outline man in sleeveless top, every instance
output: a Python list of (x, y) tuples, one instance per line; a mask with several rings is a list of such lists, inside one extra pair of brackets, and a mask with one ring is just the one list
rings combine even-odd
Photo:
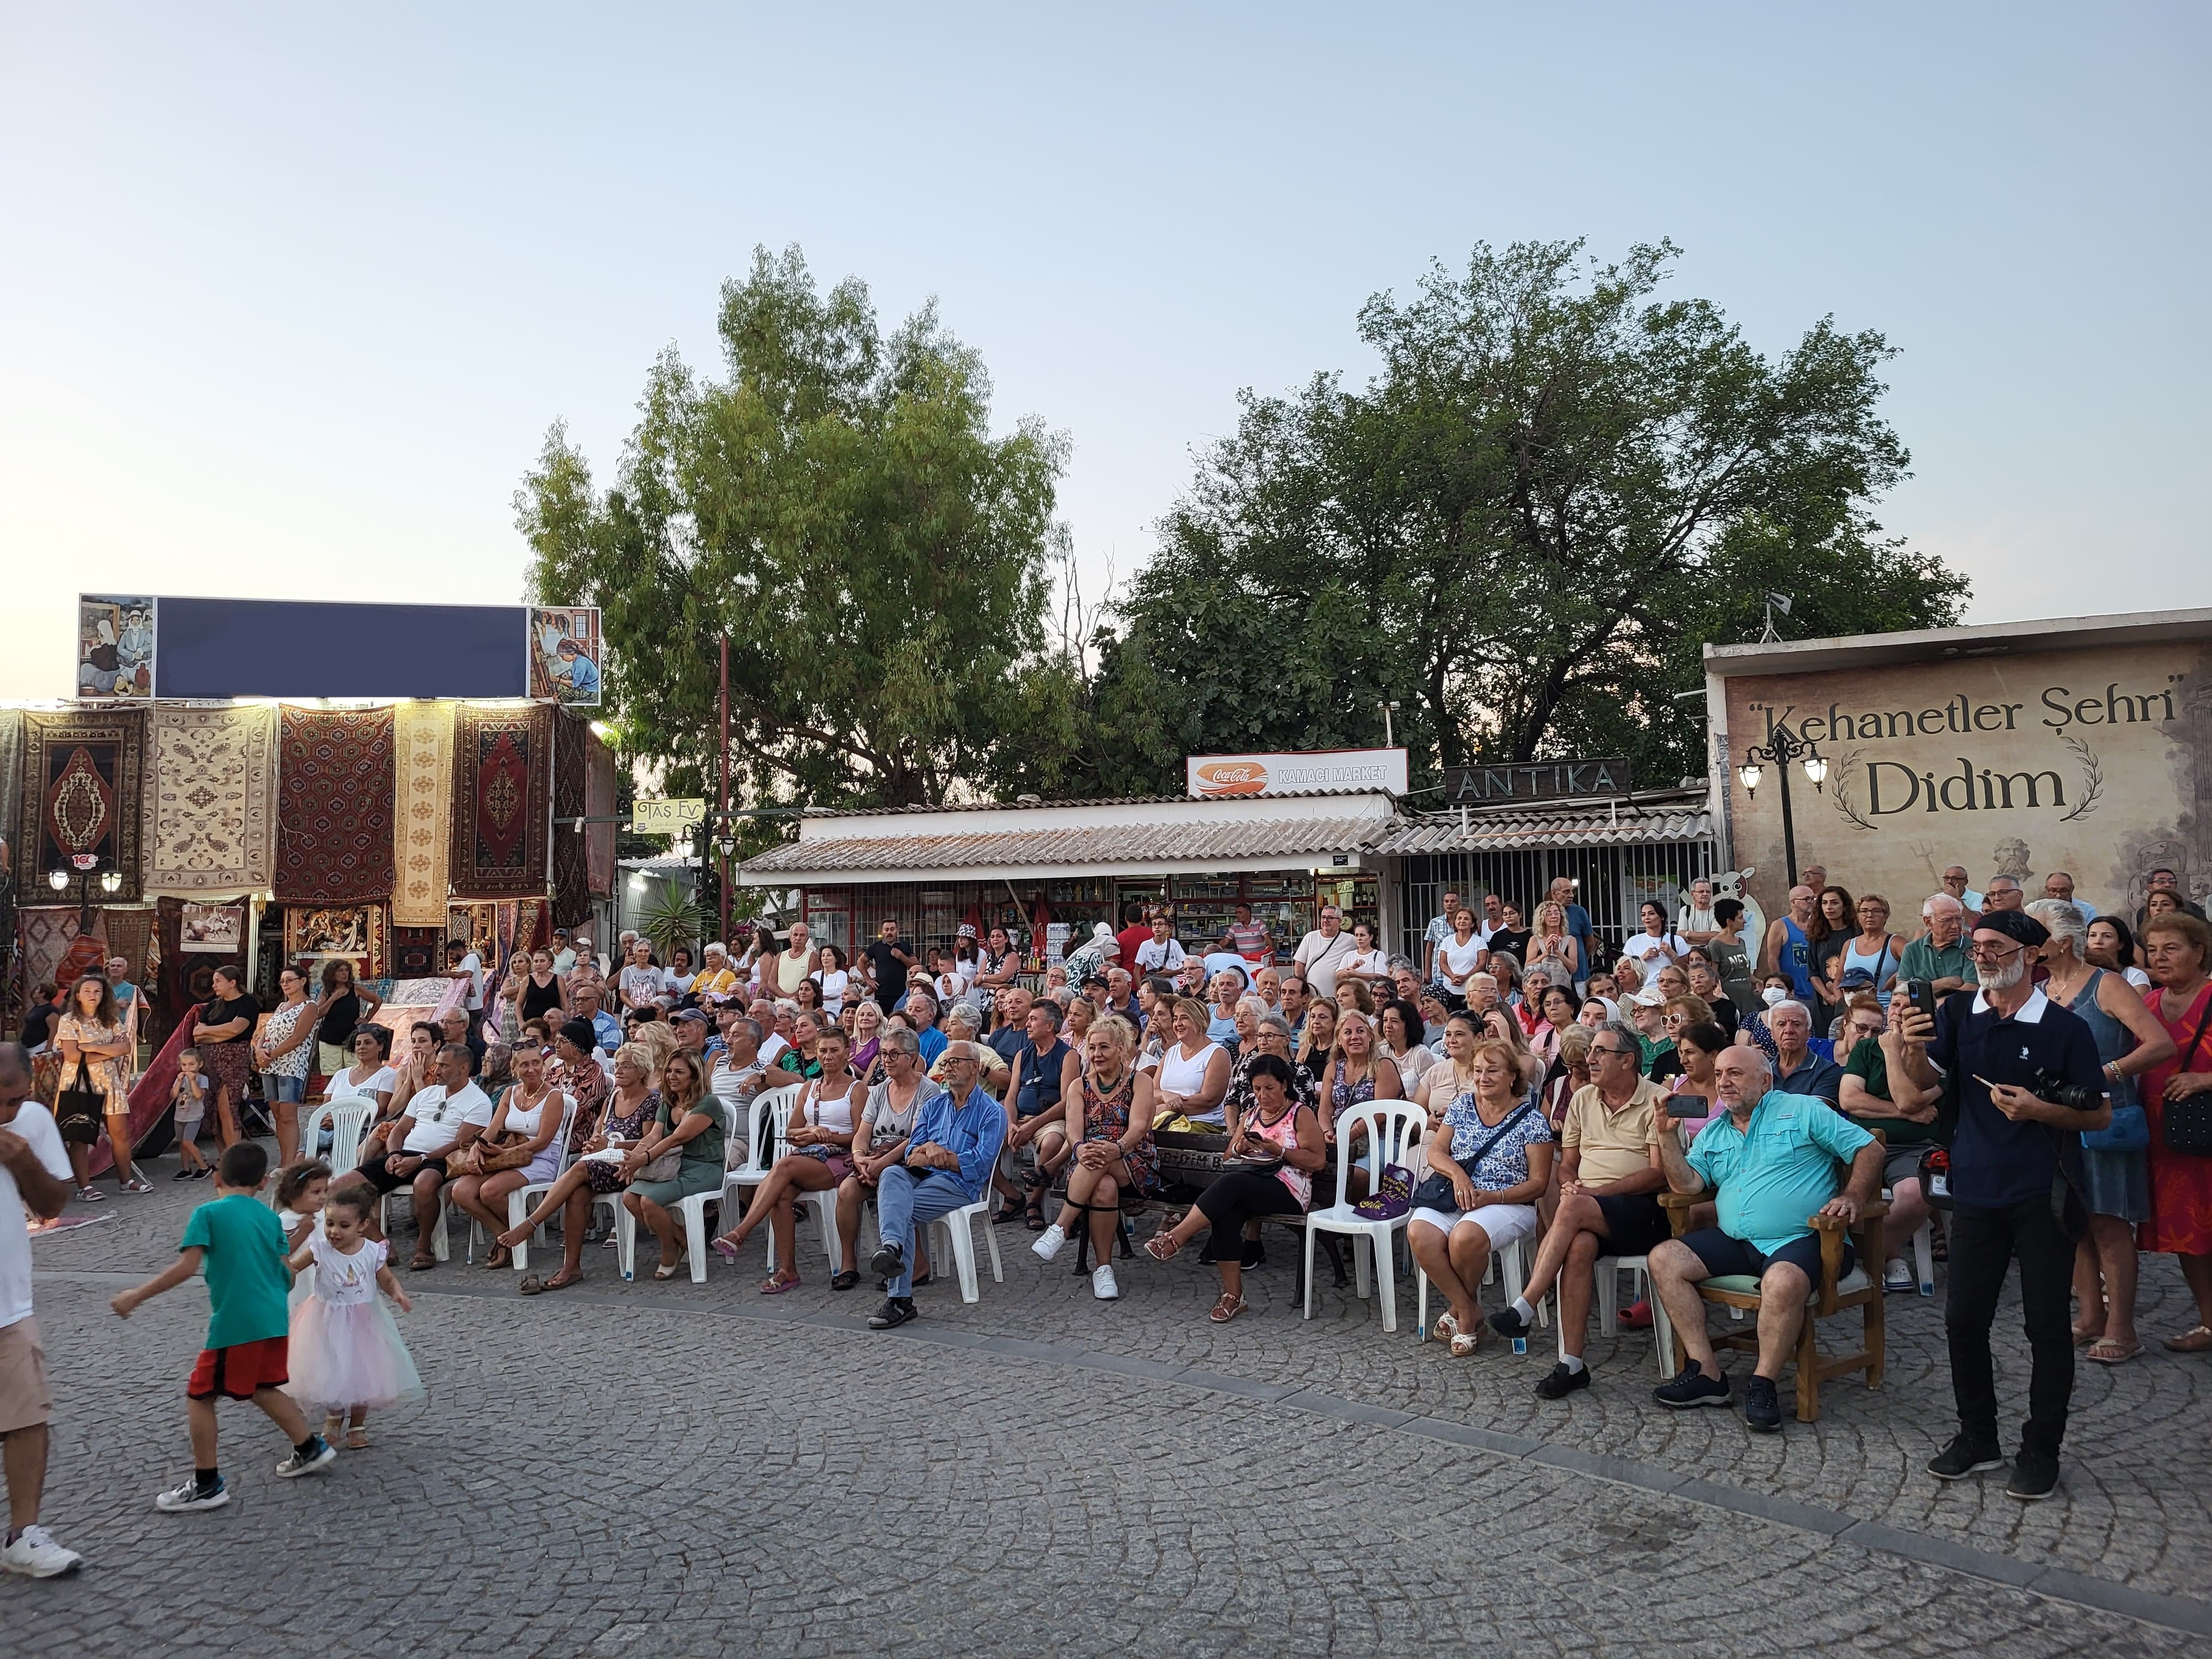
[(1761, 977), (1778, 973), (1790, 978), (1796, 997), (1808, 1000), (1815, 994), (1810, 972), (1809, 944), (1806, 931), (1813, 919), (1817, 896), (1814, 889), (1802, 884), (1790, 888), (1788, 912), (1770, 925), (1761, 948), (1759, 968)]

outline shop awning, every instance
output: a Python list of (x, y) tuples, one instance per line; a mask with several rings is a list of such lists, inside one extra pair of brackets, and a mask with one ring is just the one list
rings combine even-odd
[(1503, 813), (1435, 814), (1397, 818), (1370, 850), (1378, 856), (1402, 856), (1554, 847), (1595, 847), (1698, 842), (1711, 837), (1713, 820), (1703, 791), (1692, 795), (1682, 791), (1657, 800), (1617, 803), (1577, 801), (1559, 808)]

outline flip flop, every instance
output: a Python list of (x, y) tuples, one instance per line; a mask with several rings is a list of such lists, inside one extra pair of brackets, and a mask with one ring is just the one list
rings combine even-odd
[(801, 1282), (798, 1277), (785, 1279), (772, 1278), (763, 1281), (759, 1287), (759, 1293), (763, 1296), (779, 1296), (799, 1287)]
[(541, 1289), (547, 1291), (556, 1291), (567, 1289), (583, 1280), (588, 1276), (580, 1271), (573, 1277), (563, 1279), (557, 1274), (543, 1281)]
[(2162, 1346), (2170, 1352), (2189, 1353), (2200, 1352), (2212, 1350), (2212, 1327), (2200, 1324), (2179, 1336), (2162, 1339)]
[(2138, 1343), (2130, 1347), (2124, 1346), (2113, 1340), (2100, 1338), (2089, 1345), (2082, 1357), (2089, 1362), (2106, 1365), (2117, 1365), (2131, 1360), (2145, 1352), (2144, 1346)]
[(2073, 1328), (2071, 1333), (2073, 1343), (2075, 1347), (2086, 1347), (2102, 1340), (2102, 1330), (2089, 1330), (2077, 1326)]
[(725, 1236), (720, 1236), (709, 1240), (710, 1249), (726, 1263), (734, 1265), (738, 1259), (738, 1248)]

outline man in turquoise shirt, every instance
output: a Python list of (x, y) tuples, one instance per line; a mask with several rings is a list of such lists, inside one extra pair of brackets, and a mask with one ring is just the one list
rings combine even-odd
[[(1698, 1197), (1715, 1188), (1719, 1224), (1659, 1245), (1647, 1257), (1651, 1279), (1689, 1358), (1684, 1371), (1655, 1392), (1661, 1403), (1675, 1407), (1729, 1405), (1731, 1389), (1713, 1354), (1698, 1285), (1708, 1278), (1743, 1274), (1759, 1281), (1759, 1360), (1744, 1396), (1747, 1425), (1755, 1431), (1774, 1432), (1782, 1426), (1777, 1378), (1794, 1348), (1804, 1306), (1820, 1277), (1820, 1241), (1809, 1219), (1816, 1212), (1852, 1224), (1877, 1191), (1884, 1162), (1881, 1143), (1820, 1097), (1774, 1090), (1771, 1067), (1760, 1049), (1727, 1048), (1715, 1061), (1717, 1097), (1726, 1113), (1710, 1121), (1686, 1157), (1677, 1135), (1661, 1135), (1662, 1158), (1672, 1191)], [(1843, 1273), (1851, 1269), (1851, 1246), (1845, 1239)]]

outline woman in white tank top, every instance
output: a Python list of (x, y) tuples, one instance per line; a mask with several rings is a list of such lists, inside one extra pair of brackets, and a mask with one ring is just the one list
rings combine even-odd
[(1167, 1017), (1174, 1039), (1163, 1050), (1154, 1085), (1160, 1108), (1159, 1127), (1181, 1127), (1167, 1122), (1170, 1115), (1179, 1116), (1193, 1126), (1219, 1127), (1224, 1124), (1231, 1065), (1227, 1050), (1207, 1037), (1209, 1018), (1205, 1005), (1191, 998), (1163, 998), (1155, 1007), (1153, 1024)]
[(822, 1066), (821, 1075), (803, 1084), (790, 1112), (783, 1137), (789, 1151), (778, 1158), (737, 1226), (712, 1241), (712, 1248), (726, 1261), (734, 1263), (746, 1240), (764, 1218), (772, 1224), (778, 1267), (759, 1287), (763, 1295), (779, 1295), (799, 1284), (795, 1243), (795, 1204), (803, 1194), (835, 1190), (852, 1170), (852, 1149), (857, 1110), (865, 1099), (849, 1066), (849, 1037), (833, 1022), (821, 1029), (815, 1050)]

